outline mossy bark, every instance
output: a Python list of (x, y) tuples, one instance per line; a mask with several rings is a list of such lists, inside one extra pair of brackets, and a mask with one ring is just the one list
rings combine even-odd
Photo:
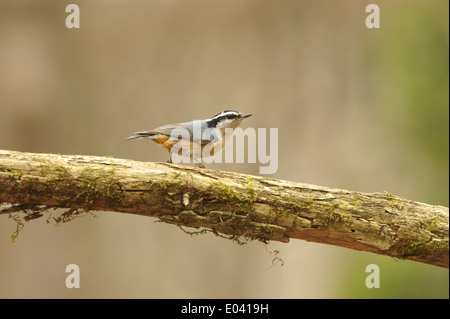
[(431, 264), (448, 268), (449, 262), (449, 208), (425, 204), (394, 196), (386, 192), (378, 193), (365, 193), (247, 175), (164, 163), (146, 163), (129, 160), (104, 157), (26, 153), (0, 150), (0, 203), (9, 203), (0, 208), (0, 214), (23, 212), (23, 221), (41, 217), (47, 210), (55, 208), (67, 208), (57, 221), (67, 222), (81, 212), (94, 211), (111, 211), (150, 216), (167, 223), (204, 229), (239, 242), (243, 239), (253, 239), (265, 242), (272, 240), (286, 242), (292, 238), (333, 245)]

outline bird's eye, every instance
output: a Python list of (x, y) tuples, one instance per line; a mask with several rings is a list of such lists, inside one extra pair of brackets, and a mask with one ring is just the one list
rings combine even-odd
[(235, 114), (230, 114), (226, 117), (229, 119), (234, 119), (238, 116)]

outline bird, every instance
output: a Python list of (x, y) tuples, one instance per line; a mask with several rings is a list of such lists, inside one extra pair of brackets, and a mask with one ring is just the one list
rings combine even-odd
[[(241, 122), (253, 114), (245, 114), (232, 110), (225, 110), (207, 119), (180, 123), (168, 124), (158, 127), (152, 130), (137, 132), (132, 136), (126, 138), (126, 140), (141, 139), (141, 138), (150, 139), (169, 151), (169, 158), (168, 163), (172, 163), (172, 157), (173, 151), (179, 154), (181, 150), (189, 150), (187, 154), (199, 168), (205, 168), (200, 159), (215, 155), (216, 145), (221, 149), (225, 146), (225, 142), (231, 135), (234, 129), (240, 126)], [(193, 148), (198, 146), (201, 151), (200, 158), (194, 155)], [(205, 153), (203, 151), (208, 144), (211, 148), (210, 151)]]

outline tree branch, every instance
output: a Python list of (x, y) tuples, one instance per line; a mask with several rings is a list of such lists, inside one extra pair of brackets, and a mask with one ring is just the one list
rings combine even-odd
[(387, 193), (364, 193), (267, 178), (165, 163), (149, 163), (106, 157), (26, 153), (0, 150), (0, 202), (7, 203), (0, 207), (0, 215), (22, 211), (25, 221), (43, 216), (45, 211), (55, 208), (67, 208), (65, 212), (53, 220), (64, 223), (86, 211), (111, 211), (156, 217), (163, 222), (184, 226), (200, 228), (238, 241), (243, 238), (260, 240), (264, 242), (272, 240), (286, 242), (292, 238), (333, 245), (431, 264), (449, 268), (449, 211), (447, 207), (430, 205), (401, 198)]

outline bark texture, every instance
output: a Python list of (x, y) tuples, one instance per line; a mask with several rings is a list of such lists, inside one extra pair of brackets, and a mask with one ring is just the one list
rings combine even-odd
[[(0, 214), (23, 213), (21, 218), (26, 221), (43, 216), (46, 211), (55, 208), (67, 208), (55, 221), (61, 222), (69, 221), (80, 213), (91, 211), (111, 211), (156, 217), (163, 222), (184, 226), (200, 228), (234, 240), (250, 239), (287, 242), (292, 238), (333, 245), (431, 264), (449, 268), (449, 208), (416, 202), (386, 193), (365, 193), (228, 172), (197, 168), (174, 164), (143, 162), (105, 157), (27, 153), (12, 151), (0, 150)], [(13, 215), (17, 222), (19, 215)]]

